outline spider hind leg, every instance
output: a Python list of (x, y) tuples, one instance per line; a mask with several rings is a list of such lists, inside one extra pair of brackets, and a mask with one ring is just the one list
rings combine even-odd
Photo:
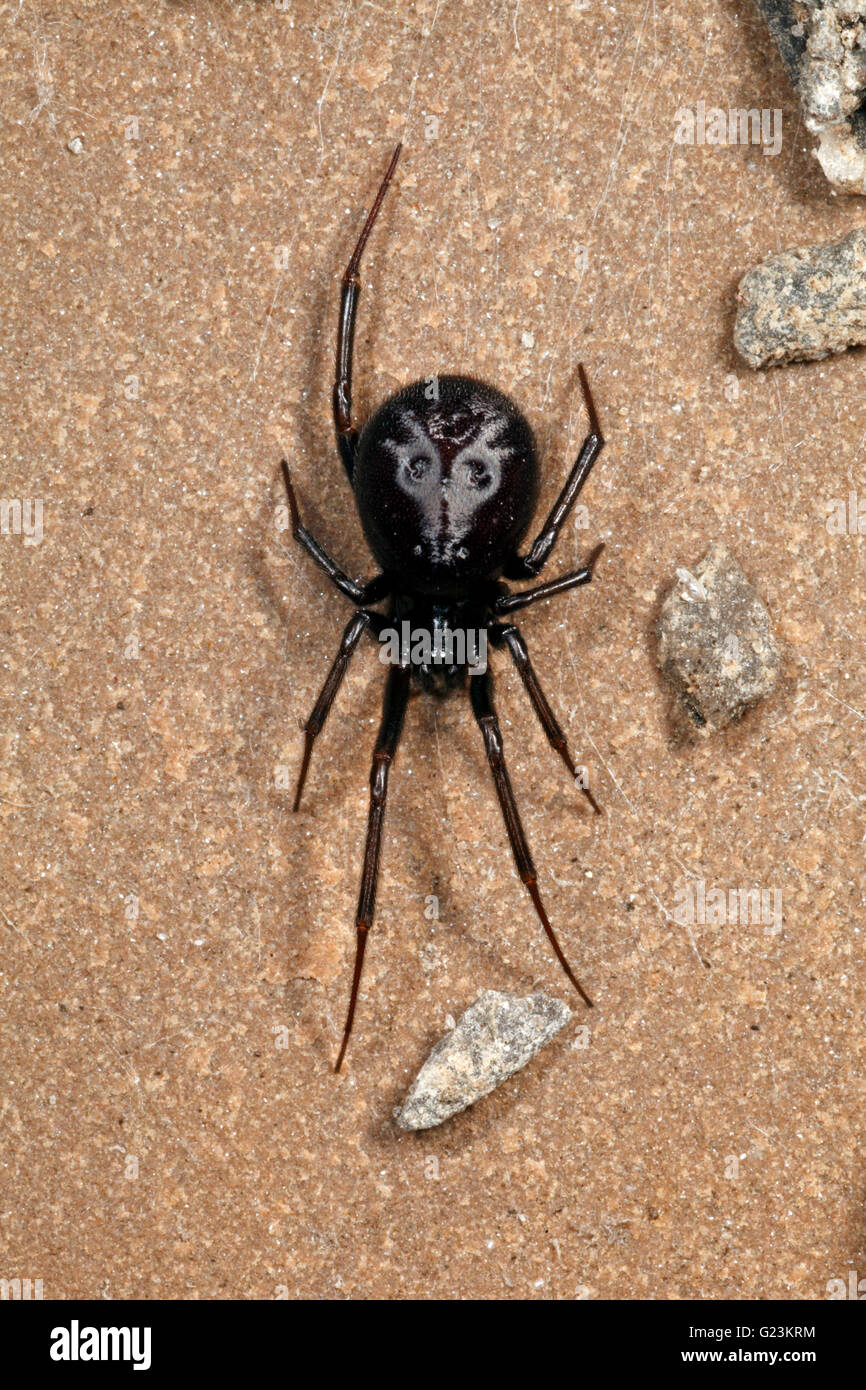
[(358, 298), (360, 291), (360, 262), (366, 243), (380, 210), (399, 158), (401, 147), (398, 143), (348, 264), (342, 281), (333, 394), (333, 413), (338, 449), (350, 482), (352, 481), (358, 432), (352, 422), (352, 373), (354, 340)]
[(503, 571), (506, 579), (524, 579), (534, 577), (540, 573), (551, 553), (559, 535), (604, 445), (604, 439), (584, 365), (579, 363), (578, 371), (590, 428), (568, 477), (541, 530), (526, 556), (513, 555)]

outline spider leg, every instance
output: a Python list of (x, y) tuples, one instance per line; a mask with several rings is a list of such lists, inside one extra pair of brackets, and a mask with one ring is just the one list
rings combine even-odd
[(597, 545), (591, 554), (586, 565), (580, 569), (525, 591), (502, 595), (493, 602), (493, 612), (498, 616), (503, 616), (541, 600), (552, 597), (571, 588), (591, 582), (597, 560), (604, 548), (604, 542)]
[(313, 709), (304, 727), (305, 742), (293, 806), (294, 813), (299, 810), (314, 743), (323, 727), (346, 672), (352, 656), (364, 632), (372, 626), (377, 628), (381, 615), (362, 610), (352, 616), (344, 631), (339, 649)]
[(547, 518), (543, 527), (526, 556), (514, 555), (504, 569), (504, 576), (511, 579), (528, 578), (538, 575), (552, 551), (559, 534), (604, 444), (600, 425), (584, 367), (579, 363), (578, 371), (590, 424), (590, 429), (568, 478)]
[[(550, 705), (540, 684), (530, 659), (524, 638), (516, 625), (510, 624), (506, 626), (493, 625), (489, 630), (491, 638), (495, 645), (505, 644), (516, 665), (533, 707), (551, 746), (559, 755), (573, 778), (577, 779), (578, 773), (569, 750), (565, 734)], [(580, 789), (598, 815), (602, 812), (589, 788), (578, 782)]]
[(566, 975), (588, 1007), (592, 1007), (592, 1003), (569, 966), (548, 918), (538, 890), (537, 875), (516, 803), (504, 758), (501, 732), (493, 701), (490, 672), (470, 678), (470, 696), (474, 714), (482, 733), (486, 752), (519, 876), (529, 892), (539, 918)]
[(384, 695), (382, 719), (373, 756), (370, 780), (370, 802), (364, 861), (356, 921), (356, 955), (350, 1000), (341, 1047), (334, 1070), (340, 1072), (352, 1029), (367, 938), (374, 915), (384, 817), (386, 806), (389, 770), (396, 752), (402, 730), (410, 690), (410, 667), (394, 665), (389, 672)]
[(323, 569), (337, 589), (354, 603), (360, 605), (378, 602), (390, 592), (390, 584), (382, 573), (363, 585), (351, 580), (312, 534), (301, 524), (296, 497), (291, 480), (287, 461), (282, 459), (281, 466), (289, 507), (293, 537)]
[(401, 149), (398, 143), (343, 277), (340, 304), (333, 399), (333, 410), (338, 449), (350, 482), (353, 475), (355, 451), (358, 434), (351, 421), (351, 400), (353, 349), (358, 297), (360, 290), (360, 262), (368, 238), (379, 212), (397, 163)]

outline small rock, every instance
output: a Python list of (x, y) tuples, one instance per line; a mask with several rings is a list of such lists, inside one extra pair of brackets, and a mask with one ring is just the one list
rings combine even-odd
[(523, 997), (487, 990), (462, 1015), (454, 1028), (435, 1045), (413, 1084), (402, 1107), (395, 1114), (397, 1124), (408, 1131), (432, 1128), (479, 1100), (527, 1064), (572, 1017), (568, 1006), (539, 992)]
[(816, 246), (796, 248), (772, 256), (744, 276), (739, 285), (734, 340), (738, 353), (753, 369), (788, 361), (820, 359), (866, 341), (866, 228), (853, 231), (839, 241)]
[(829, 182), (841, 193), (866, 194), (866, 11), (858, 0), (756, 0), (776, 42), (787, 72), (799, 96), (807, 129), (820, 138), (819, 148), (814, 152)]
[(81, 154), (84, 149), (84, 140), (80, 137), (76, 136), (67, 142), (67, 146), (66, 147), (69, 152), (75, 155)]
[(726, 546), (715, 542), (692, 573), (678, 569), (676, 583), (664, 602), (657, 628), (659, 666), (680, 694), (693, 720), (713, 730), (721, 729), (774, 689), (780, 672), (781, 654), (773, 632), (769, 613), (753, 587), (748, 582)]

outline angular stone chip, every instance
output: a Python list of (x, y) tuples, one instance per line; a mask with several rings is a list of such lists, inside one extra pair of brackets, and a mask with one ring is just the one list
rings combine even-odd
[(396, 1123), (406, 1131), (432, 1128), (478, 1101), (527, 1064), (572, 1017), (568, 1006), (539, 992), (523, 997), (487, 990), (464, 1012), (454, 1028), (434, 1047), (415, 1080), (402, 1107), (395, 1114)]
[(821, 141), (815, 154), (829, 182), (841, 193), (866, 195), (866, 9), (861, 0), (755, 0), (775, 40), (790, 79), (800, 99), (807, 129)]
[(738, 289), (738, 306), (733, 339), (738, 353), (753, 369), (799, 360), (816, 360), (866, 342), (866, 228), (860, 228), (836, 242), (791, 249), (772, 256), (744, 275)]
[(677, 582), (664, 601), (657, 628), (659, 666), (678, 692), (694, 721), (713, 730), (721, 729), (774, 690), (781, 669), (781, 655), (768, 610), (726, 547), (717, 541), (692, 571), (679, 569)]

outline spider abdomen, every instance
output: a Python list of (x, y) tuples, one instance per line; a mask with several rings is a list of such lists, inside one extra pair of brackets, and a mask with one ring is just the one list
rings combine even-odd
[(352, 482), (366, 539), (384, 571), (401, 576), (401, 586), (432, 594), (458, 594), (485, 578), (495, 576), (525, 535), (537, 503), (539, 470), (533, 432), (521, 411), (504, 393), (474, 378), (450, 374), (414, 382), (386, 400), (359, 435)]

